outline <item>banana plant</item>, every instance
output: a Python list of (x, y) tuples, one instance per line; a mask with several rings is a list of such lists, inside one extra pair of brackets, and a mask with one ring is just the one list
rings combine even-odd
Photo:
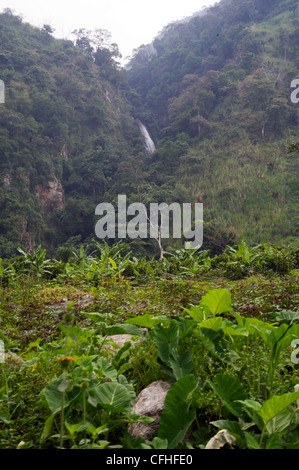
[(46, 274), (51, 274), (50, 267), (51, 269), (50, 259), (45, 259), (46, 255), (46, 249), (42, 250), (41, 245), (39, 245), (33, 253), (27, 252), (20, 248), (18, 248), (19, 253), (23, 256), (24, 260), (24, 266), (26, 271), (30, 273), (35, 277), (39, 278)]
[(121, 254), (126, 247), (122, 242), (115, 243), (111, 248), (104, 240), (101, 244), (97, 242), (97, 248), (100, 252), (100, 256), (95, 258), (95, 262), (92, 267), (93, 270), (96, 265), (101, 275), (105, 277), (113, 276), (120, 277), (122, 273), (130, 263), (131, 252), (127, 253), (124, 257)]
[(254, 247), (252, 247), (248, 246), (242, 239), (241, 244), (240, 244), (236, 246), (236, 248), (227, 245), (227, 249), (232, 258), (240, 258), (243, 263), (248, 266), (248, 265), (252, 265), (256, 260), (257, 259), (262, 256), (262, 253), (259, 251), (262, 245), (258, 245)]
[(12, 279), (13, 280), (16, 276), (17, 274), (13, 264), (9, 264), (9, 266), (4, 267), (2, 258), (0, 258), (0, 286), (2, 285), (4, 280)]

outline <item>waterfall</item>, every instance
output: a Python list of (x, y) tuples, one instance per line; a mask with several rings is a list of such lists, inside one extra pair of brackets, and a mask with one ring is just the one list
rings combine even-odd
[(138, 120), (137, 121), (138, 125), (140, 130), (144, 137), (145, 142), (145, 146), (147, 153), (152, 154), (156, 149), (155, 145), (148, 132), (147, 128)]

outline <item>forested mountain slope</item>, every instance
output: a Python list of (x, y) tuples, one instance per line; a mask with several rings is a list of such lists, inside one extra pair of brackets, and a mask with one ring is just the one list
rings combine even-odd
[[(244, 238), (247, 243), (272, 242), (298, 244), (299, 169), (298, 152), (289, 152), (290, 146), (298, 141), (298, 104), (291, 102), (291, 81), (299, 77), (298, 55), (299, 37), (298, 5), (296, 0), (224, 0), (192, 17), (166, 26), (152, 43), (139, 48), (124, 71), (117, 64), (118, 47), (108, 41), (104, 31), (98, 30), (93, 40), (85, 29), (77, 31), (76, 46), (72, 41), (54, 39), (50, 25), (35, 29), (7, 10), (0, 17), (0, 78), (5, 84), (5, 104), (0, 104), (0, 258), (17, 254), (16, 247), (21, 246), (30, 251), (40, 243), (53, 254), (58, 246), (73, 239), (82, 242), (94, 237), (96, 205), (103, 201), (116, 203), (118, 194), (126, 194), (128, 202), (204, 202), (204, 248), (218, 248), (235, 239)], [(150, 155), (146, 153), (139, 125), (140, 121), (146, 125), (158, 149)], [(151, 250), (154, 245), (151, 241), (133, 241), (136, 250)]]
[(233, 230), (239, 238), (244, 237), (251, 243), (263, 241), (288, 242), (299, 243), (297, 237), (299, 197), (299, 172), (298, 153), (288, 153), (289, 146), (298, 140), (298, 117), (299, 105), (291, 101), (291, 81), (299, 77), (299, 9), (297, 0), (224, 0), (185, 21), (168, 25), (150, 45), (140, 47), (127, 67), (128, 81), (132, 88), (131, 101), (134, 105), (136, 115), (146, 123), (158, 145), (150, 163), (153, 178), (172, 200), (204, 202), (204, 218), (225, 230)]
[(39, 29), (27, 24), (8, 10), (0, 15), (0, 78), (5, 82), (5, 104), (0, 104), (0, 256), (10, 256), (16, 253), (16, 246), (22, 246), (31, 251), (39, 242), (50, 250), (74, 235), (83, 239), (94, 233), (94, 215), (96, 204), (106, 199), (105, 193), (112, 188), (120, 164), (124, 165), (127, 157), (131, 163), (139, 152), (143, 152), (144, 145), (138, 126), (130, 114), (130, 106), (124, 97), (126, 86), (123, 72), (115, 63), (116, 45), (92, 48), (87, 37), (79, 35), (76, 47), (72, 41), (53, 39), (49, 25)]

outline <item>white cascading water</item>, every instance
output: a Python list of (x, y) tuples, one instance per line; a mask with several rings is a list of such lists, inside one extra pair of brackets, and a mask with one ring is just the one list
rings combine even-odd
[(145, 146), (146, 150), (149, 154), (153, 153), (156, 149), (155, 145), (148, 132), (147, 128), (138, 120), (137, 120), (139, 128), (144, 137), (145, 142)]

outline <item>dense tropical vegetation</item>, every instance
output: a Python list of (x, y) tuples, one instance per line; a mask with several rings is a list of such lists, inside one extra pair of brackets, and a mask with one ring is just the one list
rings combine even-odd
[(102, 48), (99, 37), (93, 53), (88, 49), (82, 31), (77, 33), (77, 46), (71, 40), (54, 40), (46, 26), (41, 30), (24, 23), (8, 10), (0, 16), (0, 75), (5, 84), (5, 105), (0, 105), (1, 141), (1, 160), (0, 164), (1, 184), (1, 244), (1, 256), (7, 257), (16, 254), (18, 246), (31, 250), (41, 243), (51, 251), (72, 236), (80, 236), (84, 239), (94, 232), (94, 206), (103, 199), (110, 200), (108, 193), (118, 179), (119, 167), (133, 164), (131, 159), (144, 149), (138, 127), (130, 114), (130, 107), (124, 97), (125, 83), (123, 73), (115, 63), (115, 46), (110, 52), (109, 36)]
[[(219, 430), (229, 431), (235, 449), (299, 449), (299, 249), (298, 226), (299, 184), (298, 149), (298, 106), (290, 101), (290, 84), (298, 72), (298, 6), (296, 0), (224, 0), (188, 19), (166, 26), (150, 45), (139, 47), (125, 70), (118, 65), (119, 51), (106, 30), (75, 30), (74, 41), (54, 39), (50, 24), (36, 29), (6, 9), (0, 16), (0, 79), (5, 82), (5, 104), (0, 104), (0, 449), (203, 449)], [(128, 202), (204, 203), (203, 247), (184, 250), (181, 238), (162, 240), (162, 249), (157, 239), (95, 240), (95, 208), (101, 201), (116, 204), (118, 195), (125, 194)], [(151, 423), (151, 418), (131, 412), (138, 393), (158, 379), (170, 383), (158, 431), (150, 440), (130, 435), (128, 426), (137, 422)], [(145, 123), (156, 143), (156, 151), (148, 154), (137, 122)], [(122, 346), (116, 346), (115, 335), (130, 335)]]
[(289, 146), (298, 141), (298, 106), (290, 101), (291, 81), (298, 76), (298, 2), (291, 0), (247, 1), (230, 0), (217, 3), (189, 20), (168, 25), (156, 38), (150, 46), (140, 46), (128, 66), (128, 81), (132, 88), (131, 102), (135, 105), (134, 111), (147, 126), (157, 141), (157, 151), (150, 160), (150, 168), (155, 175), (152, 180), (175, 200), (204, 202), (205, 218), (223, 229), (234, 232), (239, 239), (245, 238), (254, 244), (269, 241), (298, 243), (295, 230), (298, 226), (298, 153), (289, 153)]
[[(298, 152), (295, 145), (298, 141), (298, 106), (290, 101), (291, 81), (298, 76), (298, 6), (295, 0), (251, 1), (225, 0), (185, 21), (168, 25), (149, 46), (140, 46), (125, 70), (118, 65), (118, 49), (105, 30), (90, 31), (81, 29), (74, 32), (74, 41), (54, 39), (51, 27), (34, 28), (6, 9), (0, 16), (1, 51), (0, 60), (0, 77), (6, 84), (6, 104), (0, 106), (1, 138), (0, 186), (1, 234), (0, 257), (16, 256), (19, 245), (30, 251), (42, 243), (53, 256), (58, 246), (67, 243), (75, 236), (87, 243), (94, 230), (96, 205), (103, 201), (115, 203), (118, 194), (126, 194), (129, 202), (203, 202), (205, 220), (209, 225), (204, 249), (210, 248), (209, 240), (216, 238), (219, 231), (230, 243), (233, 234), (239, 243), (242, 238), (254, 244), (268, 242), (298, 244)], [(150, 155), (146, 154), (137, 121), (145, 123), (156, 143), (157, 151)], [(141, 255), (154, 252), (155, 243), (135, 244), (135, 249)]]
[[(165, 256), (163, 261), (133, 258), (126, 245), (119, 243), (113, 247), (96, 242), (93, 247), (80, 246), (63, 261), (46, 259), (44, 250), (39, 247), (33, 254), (20, 250), (20, 257), (1, 263), (1, 337), (6, 349), (6, 361), (1, 366), (0, 400), (1, 406), (1, 448), (115, 448), (144, 449), (202, 448), (218, 429), (227, 429), (236, 440), (235, 447), (243, 449), (298, 448), (299, 430), (298, 389), (298, 365), (299, 317), (298, 302), (299, 252), (266, 244), (252, 248), (244, 243), (226, 248), (222, 254), (211, 258), (207, 252), (178, 250)], [(158, 434), (151, 441), (132, 437), (128, 432), (128, 424), (140, 420), (147, 422), (152, 419), (129, 413), (137, 394), (154, 380), (164, 380), (172, 385), (167, 395)], [(113, 335), (130, 334), (132, 339), (117, 349)], [(184, 441), (185, 434), (191, 426), (192, 432), (188, 440)]]

